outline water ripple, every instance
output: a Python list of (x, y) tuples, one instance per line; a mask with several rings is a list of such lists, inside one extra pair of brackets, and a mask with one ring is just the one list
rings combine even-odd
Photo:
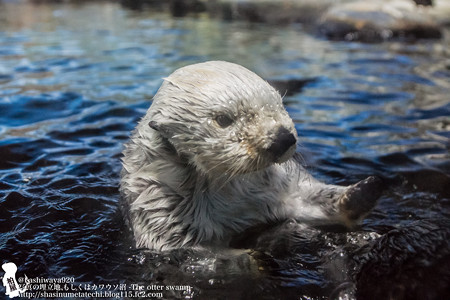
[[(446, 234), (439, 224), (450, 217), (449, 117), (450, 113), (447, 58), (432, 45), (424, 45), (425, 52), (418, 45), (335, 43), (318, 39), (296, 28), (221, 22), (203, 18), (170, 19), (167, 15), (149, 12), (130, 12), (110, 2), (63, 5), (4, 2), (0, 4), (0, 24), (4, 25), (0, 34), (0, 217), (2, 226), (0, 238), (0, 258), (17, 262), (20, 271), (30, 277), (54, 278), (72, 276), (79, 282), (101, 283), (184, 284), (193, 286), (191, 293), (175, 292), (166, 295), (175, 298), (185, 297), (237, 299), (325, 299), (339, 291), (351, 291), (356, 285), (364, 291), (364, 283), (375, 279), (358, 266), (366, 265), (366, 255), (378, 255), (377, 249), (389, 249), (394, 245), (417, 245), (414, 233), (436, 227), (438, 234), (424, 240), (423, 250)], [(233, 242), (234, 249), (184, 249), (163, 253), (133, 248), (132, 237), (120, 211), (118, 186), (122, 145), (148, 107), (163, 78), (177, 67), (206, 59), (232, 60), (251, 68), (286, 91), (284, 101), (300, 136), (299, 150), (308, 169), (323, 181), (336, 184), (351, 184), (370, 175), (379, 175), (386, 183), (387, 187), (375, 209), (355, 232), (344, 232), (338, 228), (311, 228), (292, 220), (244, 233)], [(447, 274), (429, 256), (425, 259), (436, 266), (436, 274)], [(430, 278), (439, 283), (444, 281), (430, 274)], [(28, 19), (30, 10), (37, 13)], [(423, 271), (421, 261), (416, 266)]]

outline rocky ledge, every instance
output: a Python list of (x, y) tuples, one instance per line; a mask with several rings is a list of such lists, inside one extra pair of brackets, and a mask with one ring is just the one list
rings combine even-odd
[(422, 6), (408, 0), (396, 0), (392, 1), (361, 1), (351, 2), (335, 6), (329, 9), (321, 18), (319, 25), (320, 32), (330, 39), (345, 40), (355, 40), (367, 42), (375, 42), (393, 39), (411, 40), (420, 39), (436, 39), (441, 38), (442, 34), (440, 26), (431, 16), (432, 6)]
[(369, 1), (357, 0), (208, 0), (121, 0), (123, 5), (136, 9), (148, 5), (154, 8), (157, 3), (159, 8), (167, 8), (175, 17), (180, 17), (193, 14), (206, 13), (213, 17), (221, 19), (273, 24), (288, 24), (297, 23), (302, 24), (307, 28), (333, 40), (344, 40), (368, 42), (377, 42), (393, 40), (403, 40), (408, 41), (420, 39), (438, 39), (442, 37), (444, 28), (450, 25), (450, 0), (373, 0)]

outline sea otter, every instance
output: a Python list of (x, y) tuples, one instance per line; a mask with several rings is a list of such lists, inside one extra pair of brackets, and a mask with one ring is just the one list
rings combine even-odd
[(232, 237), (256, 225), (281, 221), (292, 218), (313, 225), (343, 224), (351, 227), (373, 208), (380, 193), (379, 178), (370, 177), (349, 187), (325, 184), (313, 178), (301, 165), (296, 157), (297, 132), (292, 121), (282, 103), (282, 98), (276, 90), (256, 74), (237, 64), (220, 61), (210, 61), (180, 68), (165, 79), (146, 114), (137, 125), (124, 149), (120, 188), (137, 246), (158, 250), (207, 245), (227, 245)]

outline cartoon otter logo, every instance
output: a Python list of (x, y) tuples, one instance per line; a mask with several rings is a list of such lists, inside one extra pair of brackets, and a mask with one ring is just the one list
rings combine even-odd
[[(24, 293), (27, 289), (27, 285), (26, 285), (22, 288), (21, 289), (16, 279), (15, 275), (17, 271), (17, 267), (14, 262), (9, 262), (2, 265), (2, 268), (5, 272), (2, 282), (3, 282), (3, 285), (6, 289), (6, 295), (7, 295), (11, 298), (18, 297), (22, 293)], [(26, 275), (25, 276), (25, 282), (27, 282), (28, 281)]]

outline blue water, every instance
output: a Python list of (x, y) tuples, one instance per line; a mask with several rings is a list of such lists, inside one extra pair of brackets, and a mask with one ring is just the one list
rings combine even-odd
[[(189, 285), (192, 290), (164, 292), (164, 298), (205, 299), (325, 299), (342, 289), (352, 300), (354, 289), (345, 288), (348, 283), (355, 285), (354, 267), (350, 261), (355, 253), (391, 230), (414, 226), (422, 221), (441, 222), (449, 219), (450, 184), (450, 74), (448, 31), (442, 40), (404, 44), (400, 43), (364, 44), (328, 41), (302, 29), (300, 25), (282, 27), (222, 21), (205, 16), (174, 18), (166, 13), (151, 10), (131, 11), (116, 3), (52, 4), (7, 3), (0, 2), (0, 256), (2, 263), (13, 260), (19, 268), (18, 273), (33, 277), (55, 278), (72, 277), (76, 283)], [(304, 86), (293, 91), (281, 90), (289, 113), (294, 120), (300, 137), (298, 151), (302, 153), (305, 164), (316, 177), (330, 183), (350, 184), (371, 175), (378, 175), (388, 183), (377, 207), (355, 232), (337, 232), (307, 228), (292, 221), (250, 234), (245, 243), (250, 250), (183, 249), (166, 253), (156, 253), (143, 249), (134, 249), (131, 235), (120, 213), (118, 186), (122, 145), (147, 109), (163, 78), (180, 66), (211, 59), (227, 60), (242, 64), (269, 80), (305, 82)], [(448, 243), (444, 244), (439, 259), (449, 257)], [(434, 279), (445, 285), (448, 277)], [(378, 286), (365, 286), (376, 291)]]

